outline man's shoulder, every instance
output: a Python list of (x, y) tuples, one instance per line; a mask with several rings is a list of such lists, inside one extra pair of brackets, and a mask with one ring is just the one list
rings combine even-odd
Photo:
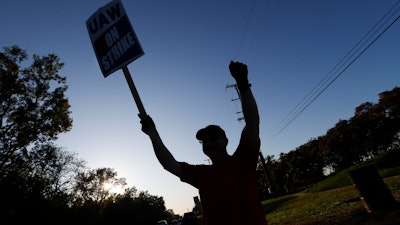
[(179, 162), (182, 170), (189, 169), (193, 170), (198, 169), (204, 169), (211, 168), (211, 165), (199, 164), (192, 164), (185, 162)]

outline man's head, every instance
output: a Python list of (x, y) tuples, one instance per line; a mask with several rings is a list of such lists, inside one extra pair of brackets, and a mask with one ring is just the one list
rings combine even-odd
[(216, 125), (210, 125), (206, 127), (201, 129), (197, 132), (196, 137), (202, 144), (203, 148), (203, 152), (214, 162), (218, 160), (227, 155), (226, 147), (228, 143), (228, 140), (223, 129)]

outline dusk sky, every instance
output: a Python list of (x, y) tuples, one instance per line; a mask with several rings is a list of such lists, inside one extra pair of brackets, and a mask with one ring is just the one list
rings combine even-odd
[[(354, 115), (354, 108), (365, 102), (377, 103), (379, 93), (391, 90), (400, 84), (400, 22), (395, 20), (400, 16), (400, 3), (396, 0), (255, 0), (185, 1), (181, 0), (159, 1), (122, 1), (124, 7), (145, 54), (128, 65), (131, 74), (146, 111), (153, 119), (165, 144), (177, 160), (195, 164), (207, 164), (208, 160), (195, 137), (196, 131), (210, 124), (220, 125), (225, 131), (229, 140), (228, 150), (231, 155), (237, 146), (244, 123), (238, 120), (241, 111), (235, 90), (226, 86), (235, 83), (229, 72), (228, 66), (231, 59), (248, 64), (249, 78), (260, 112), (260, 126), (261, 150), (264, 156), (273, 155), (278, 159), (280, 153), (287, 153), (312, 139), (323, 135), (341, 119), (348, 119)], [(106, 78), (102, 74), (91, 43), (85, 21), (96, 11), (111, 1), (99, 0), (86, 1), (15, 0), (2, 2), (0, 9), (0, 43), (2, 48), (17, 44), (30, 55), (55, 53), (66, 64), (59, 74), (66, 76), (69, 87), (67, 92), (72, 112), (73, 126), (71, 131), (61, 135), (56, 143), (67, 151), (76, 152), (79, 158), (85, 160), (90, 168), (110, 167), (115, 169), (119, 177), (127, 178), (128, 185), (164, 198), (167, 208), (179, 214), (192, 210), (194, 206), (193, 196), (198, 196), (198, 191), (163, 169), (156, 159), (148, 136), (142, 133), (137, 109), (122, 71), (118, 70)]]

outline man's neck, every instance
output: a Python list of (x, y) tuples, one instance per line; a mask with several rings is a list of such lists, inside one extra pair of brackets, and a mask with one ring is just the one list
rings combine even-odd
[(226, 153), (222, 154), (219, 156), (212, 159), (211, 160), (213, 164), (214, 165), (218, 164), (222, 162), (228, 158), (230, 156), (225, 152)]

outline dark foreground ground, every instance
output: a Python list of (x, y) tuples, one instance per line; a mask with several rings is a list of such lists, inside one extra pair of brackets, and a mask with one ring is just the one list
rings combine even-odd
[(400, 194), (395, 193), (397, 194), (393, 196), (398, 201), (398, 207), (390, 211), (382, 212), (376, 212), (368, 213), (364, 208), (355, 210), (344, 215), (339, 216), (335, 217), (322, 219), (317, 221), (312, 221), (295, 223), (292, 225), (400, 225)]
[(377, 212), (369, 213), (365, 210), (356, 210), (345, 215), (339, 216), (341, 217), (328, 218), (321, 220), (309, 222), (302, 222), (296, 223), (293, 225), (354, 225), (352, 224), (359, 225), (400, 225), (400, 209), (395, 210), (388, 212)]

